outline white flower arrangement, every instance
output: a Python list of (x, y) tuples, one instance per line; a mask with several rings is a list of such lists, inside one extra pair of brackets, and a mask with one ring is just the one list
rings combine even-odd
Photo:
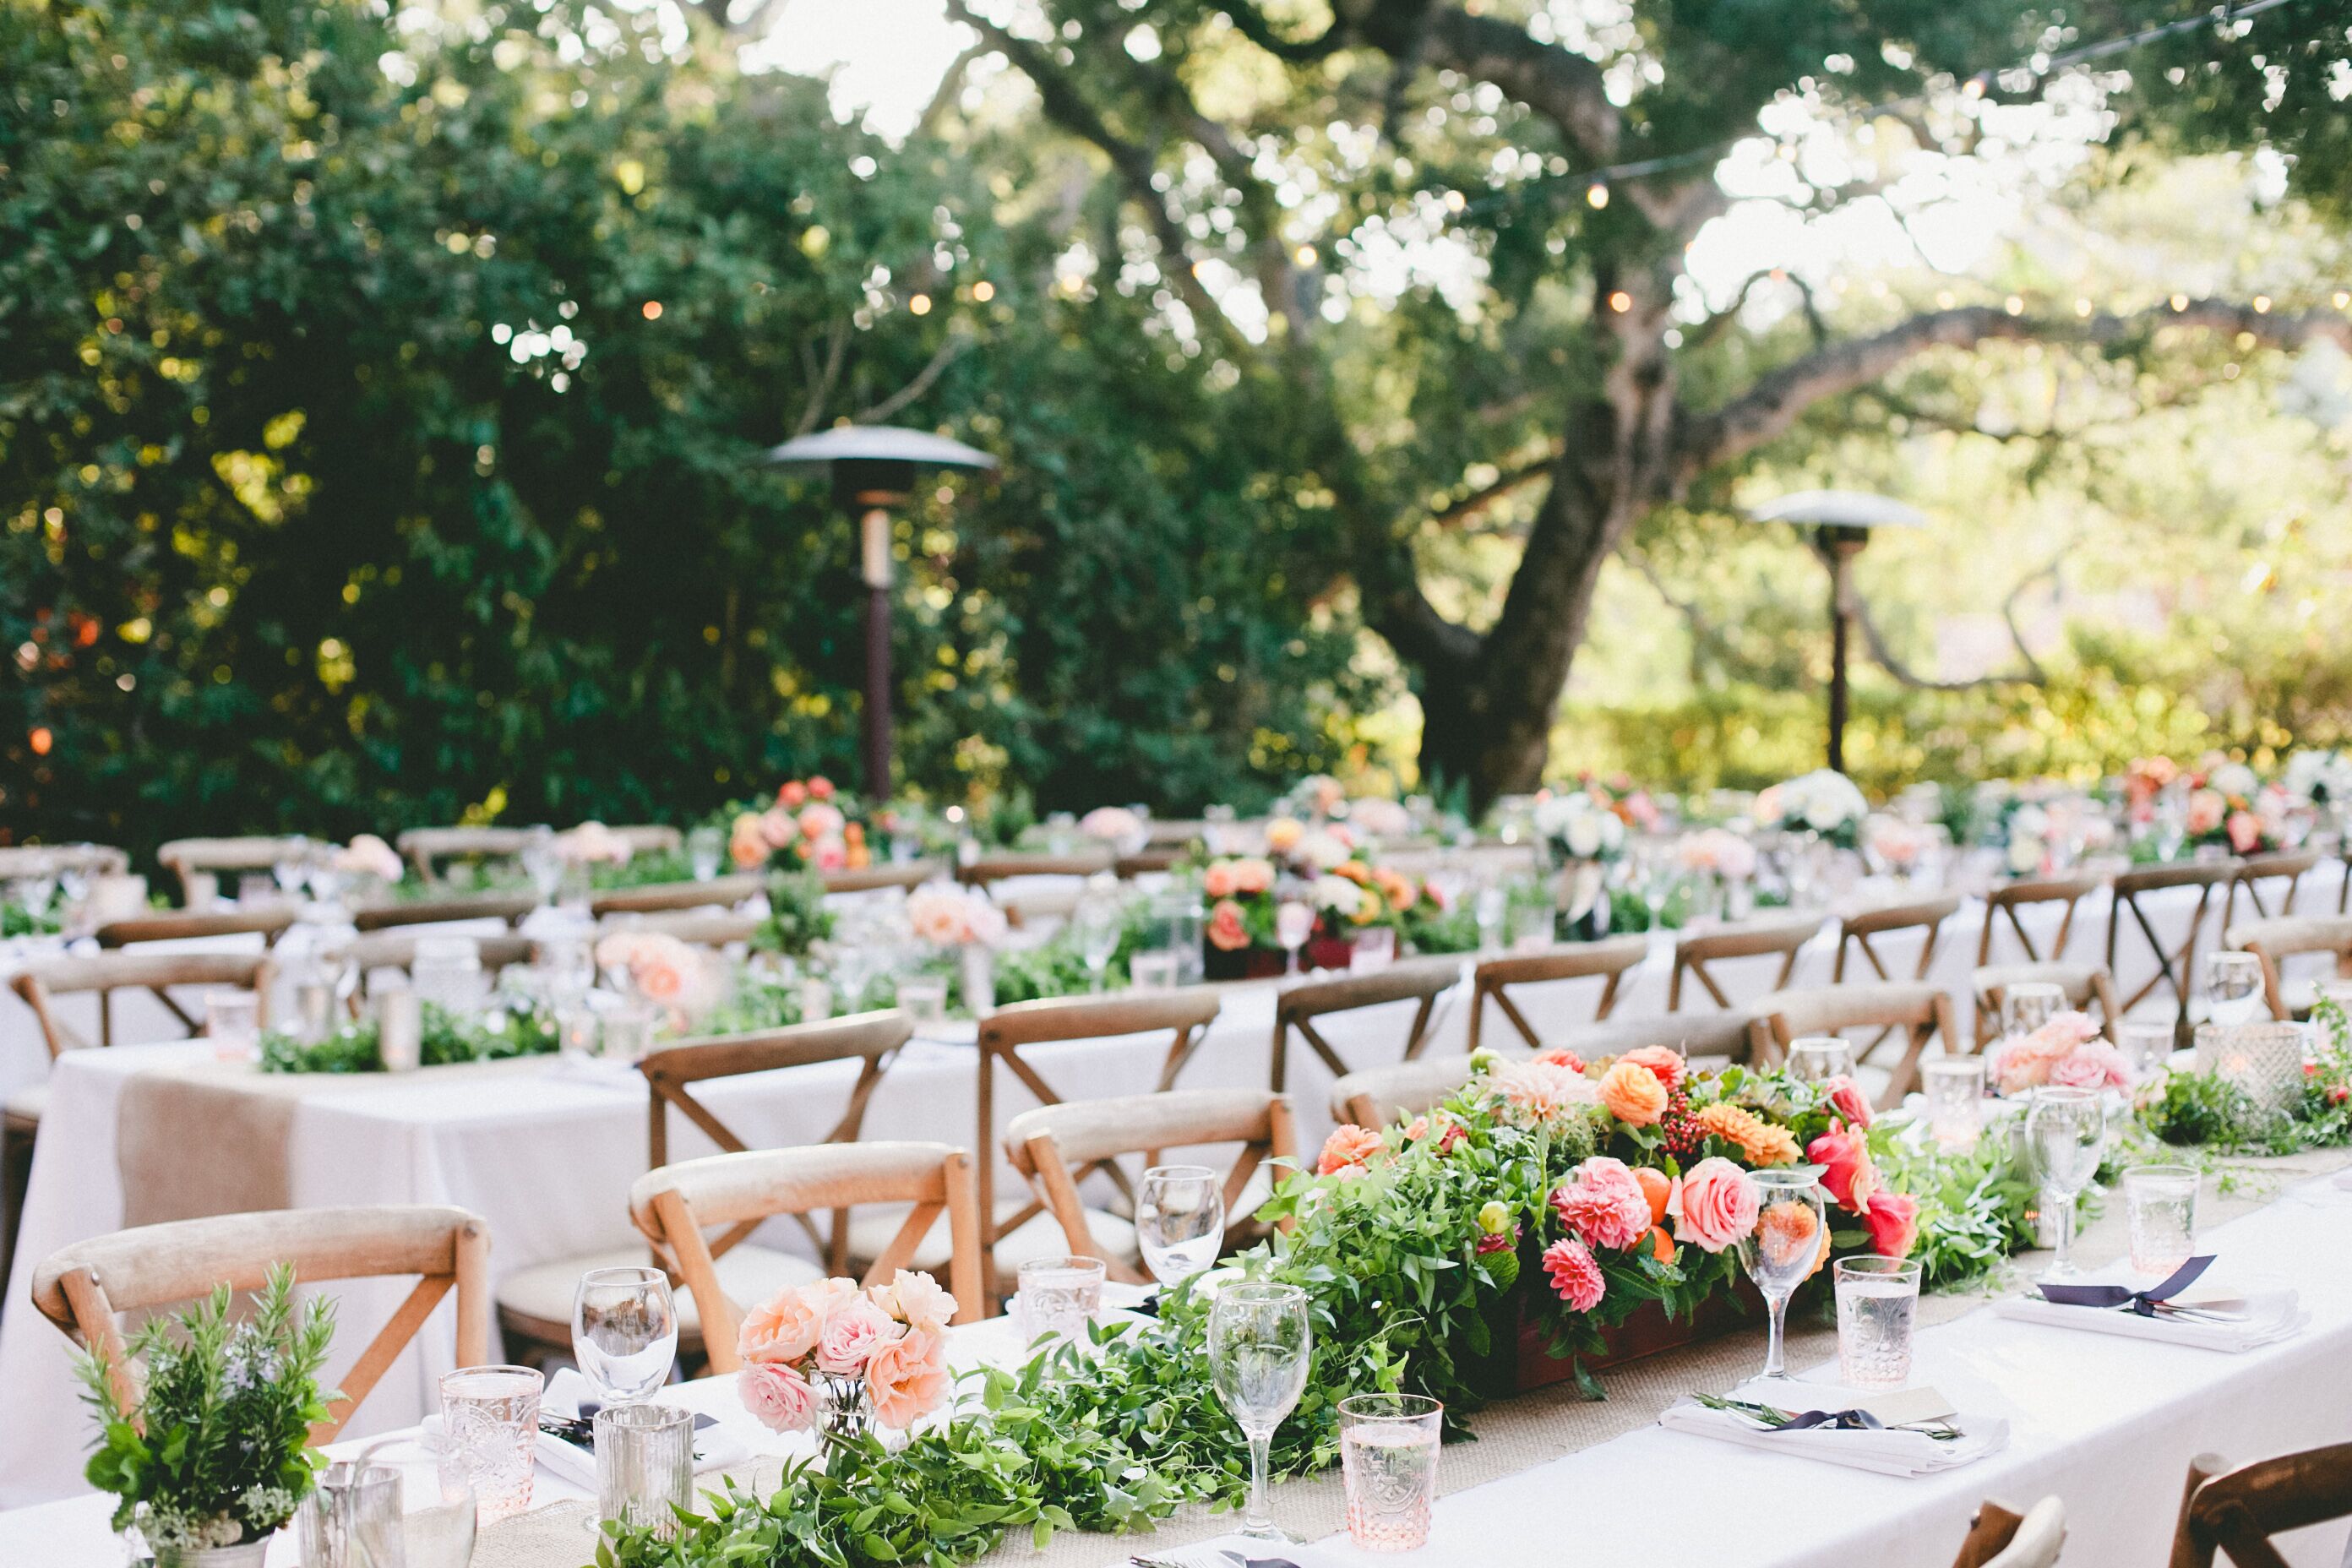
[(1616, 859), (1624, 848), (1627, 836), (1626, 825), (1612, 807), (1581, 788), (1573, 788), (1538, 799), (1534, 809), (1534, 824), (1558, 854), (1566, 859), (1605, 862)]
[(1758, 795), (1753, 811), (1759, 826), (1790, 831), (1811, 831), (1845, 848), (1857, 847), (1860, 827), (1869, 809), (1862, 790), (1842, 773), (1822, 768), (1767, 788)]

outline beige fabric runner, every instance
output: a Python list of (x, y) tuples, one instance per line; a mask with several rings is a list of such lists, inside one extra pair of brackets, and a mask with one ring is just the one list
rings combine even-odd
[[(1440, 1466), (1440, 1491), (1448, 1495), (1510, 1476), (1649, 1425), (1672, 1403), (1693, 1391), (1727, 1391), (1761, 1368), (1765, 1331), (1758, 1326), (1599, 1372), (1607, 1398), (1599, 1404), (1581, 1399), (1572, 1384), (1557, 1384), (1493, 1406), (1470, 1419), (1475, 1441), (1448, 1445)], [(1132, 1552), (1150, 1555), (1228, 1533), (1238, 1524), (1237, 1515), (1194, 1506), (1181, 1510), (1149, 1534), (1118, 1537), (1073, 1532), (1060, 1534), (1040, 1553), (1019, 1531), (984, 1563), (1034, 1568), (1103, 1568)], [(472, 1568), (578, 1568), (594, 1556), (583, 1523), (593, 1509), (589, 1502), (567, 1500), (504, 1522), (482, 1533)], [(2217, 1194), (2210, 1184), (2200, 1202), (2199, 1228), (2209, 1231), (2267, 1203), (2287, 1185), (2345, 1166), (2352, 1156), (2327, 1150), (2282, 1159), (2239, 1162), (2233, 1192)], [(1335, 1470), (1276, 1485), (1270, 1499), (1276, 1523), (1300, 1540), (1314, 1541), (1343, 1527), (1343, 1482)], [(1924, 1295), (1916, 1323), (1922, 1329), (1957, 1319), (2039, 1270), (2047, 1254), (2021, 1254), (1977, 1292)], [(2077, 1239), (2077, 1259), (2093, 1268), (2124, 1255), (2128, 1244), (2120, 1193), (2112, 1193), (2102, 1214)], [(1792, 1368), (1807, 1368), (1837, 1354), (1833, 1316), (1825, 1313), (1789, 1323), (1785, 1358)], [(776, 1485), (782, 1466), (770, 1459), (731, 1473), (763, 1496)]]
[(304, 1099), (358, 1096), (453, 1075), (501, 1076), (544, 1066), (541, 1058), (521, 1058), (427, 1068), (406, 1073), (323, 1074), (267, 1073), (246, 1062), (201, 1062), (141, 1070), (124, 1083), (118, 1106), (117, 1151), (125, 1227), (216, 1215), (278, 1210), (293, 1206), (289, 1152), (294, 1116)]

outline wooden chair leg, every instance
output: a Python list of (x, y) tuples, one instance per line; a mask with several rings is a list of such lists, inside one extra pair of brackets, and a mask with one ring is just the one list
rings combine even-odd
[(2190, 1461), (2177, 1518), (2176, 1529), (2168, 1568), (2211, 1568), (2215, 1550), (2210, 1543), (2199, 1544), (2189, 1527), (2190, 1505), (2198, 1490), (2215, 1476), (2225, 1472), (2231, 1467), (2221, 1456), (2210, 1453), (2196, 1455)]

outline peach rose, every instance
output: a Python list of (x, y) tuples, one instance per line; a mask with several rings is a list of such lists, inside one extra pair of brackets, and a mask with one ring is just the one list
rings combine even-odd
[(2227, 833), (2232, 849), (2242, 855), (2252, 852), (2260, 847), (2263, 832), (2262, 821), (2253, 812), (2238, 811), (2231, 814), (2227, 821)]
[(739, 1395), (747, 1410), (766, 1427), (780, 1434), (808, 1429), (814, 1423), (816, 1403), (814, 1392), (801, 1373), (788, 1365), (760, 1362), (744, 1367), (738, 1374)]
[(1213, 862), (1206, 868), (1202, 877), (1202, 888), (1205, 895), (1213, 900), (1223, 900), (1232, 897), (1237, 890), (1234, 862), (1221, 860)]
[(777, 804), (788, 811), (796, 811), (809, 797), (811, 792), (802, 782), (794, 780), (787, 782), (778, 789)]
[(1666, 1089), (1673, 1090), (1686, 1075), (1686, 1063), (1680, 1053), (1665, 1046), (1645, 1046), (1624, 1053), (1618, 1060), (1636, 1064), (1651, 1071)]
[(739, 1352), (745, 1361), (755, 1363), (795, 1363), (814, 1349), (823, 1327), (824, 1312), (799, 1289), (785, 1289), (763, 1305), (753, 1308), (744, 1318), (739, 1332)]
[(860, 1373), (876, 1352), (903, 1331), (887, 1314), (861, 1295), (826, 1318), (817, 1343), (816, 1364), (821, 1371), (841, 1374)]
[(746, 813), (736, 816), (730, 832), (730, 857), (739, 870), (755, 869), (766, 861), (772, 847), (767, 843), (761, 826), (761, 817), (756, 814)]
[(1240, 894), (1252, 895), (1265, 893), (1272, 888), (1275, 880), (1275, 870), (1270, 862), (1259, 858), (1244, 858), (1232, 863), (1235, 891)]
[(1916, 1196), (1881, 1189), (1872, 1195), (1864, 1217), (1874, 1250), (1880, 1255), (1897, 1258), (1907, 1256), (1916, 1240), (1919, 1205)]
[(835, 785), (824, 775), (815, 775), (807, 781), (807, 792), (810, 797), (819, 801), (831, 801), (836, 794)]
[(1286, 853), (1297, 844), (1304, 833), (1303, 826), (1295, 819), (1285, 817), (1269, 819), (1265, 830), (1265, 842), (1270, 851), (1278, 854)]
[(1370, 1159), (1385, 1151), (1385, 1141), (1379, 1132), (1349, 1122), (1337, 1127), (1327, 1140), (1318, 1158), (1317, 1175), (1333, 1175), (1349, 1167), (1364, 1167)]
[(788, 847), (802, 836), (798, 823), (791, 814), (780, 808), (772, 808), (761, 815), (757, 820), (761, 835), (771, 847), (779, 849)]
[(1222, 952), (1234, 952), (1247, 947), (1250, 942), (1241, 906), (1230, 899), (1223, 899), (1215, 904), (1206, 927), (1206, 935), (1213, 945)]
[(1756, 1226), (1759, 1204), (1754, 1185), (1738, 1164), (1718, 1156), (1699, 1161), (1681, 1180), (1676, 1192), (1675, 1240), (1694, 1243), (1707, 1252), (1717, 1253), (1747, 1237)]
[(872, 1287), (867, 1297), (887, 1312), (918, 1329), (942, 1329), (951, 1322), (959, 1308), (955, 1297), (927, 1272), (898, 1269), (890, 1285)]
[(866, 1387), (878, 1424), (895, 1430), (903, 1430), (942, 1404), (950, 1381), (945, 1364), (943, 1337), (935, 1328), (917, 1327), (875, 1350), (866, 1367)]
[(1599, 1100), (1613, 1116), (1633, 1126), (1647, 1126), (1656, 1123), (1662, 1117), (1668, 1100), (1667, 1088), (1650, 1068), (1639, 1062), (1621, 1059), (1604, 1073), (1599, 1082)]

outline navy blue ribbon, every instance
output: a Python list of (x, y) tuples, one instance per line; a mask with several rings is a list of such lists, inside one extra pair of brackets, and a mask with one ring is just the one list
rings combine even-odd
[(1866, 1431), (1883, 1429), (1883, 1423), (1866, 1411), (1853, 1409), (1832, 1412), (1815, 1409), (1804, 1412), (1771, 1430), (1782, 1433), (1811, 1429)]
[(2214, 1255), (2194, 1256), (2166, 1279), (2146, 1290), (2134, 1291), (2118, 1285), (2073, 1285), (2044, 1283), (2039, 1287), (2043, 1300), (2054, 1303), (2111, 1310), (2127, 1307), (2140, 1317), (2155, 1317), (2158, 1307), (2194, 1283), (2216, 1259)]

